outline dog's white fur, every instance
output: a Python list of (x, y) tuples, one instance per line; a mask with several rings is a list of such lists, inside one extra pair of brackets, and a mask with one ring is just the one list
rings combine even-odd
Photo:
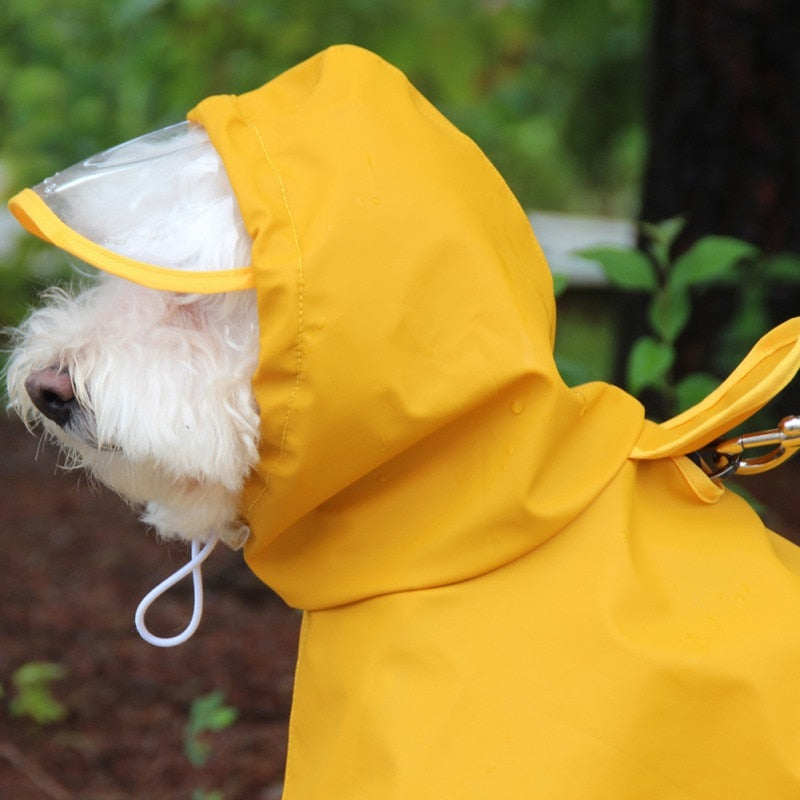
[[(144, 506), (143, 519), (164, 536), (203, 540), (214, 534), (236, 547), (247, 533), (239, 518), (239, 497), (245, 479), (258, 458), (259, 415), (250, 386), (258, 349), (258, 321), (254, 291), (212, 295), (186, 295), (145, 288), (115, 276), (100, 274), (90, 287), (74, 294), (56, 288), (45, 293), (46, 305), (31, 314), (14, 333), (14, 347), (7, 374), (10, 403), (29, 427), (40, 426), (66, 451), (69, 465), (80, 465), (130, 502)], [(70, 209), (59, 209), (75, 228), (130, 258), (163, 265), (211, 270), (249, 263), (249, 242), (222, 165), (211, 147), (188, 147), (166, 165), (162, 159), (150, 159), (104, 185), (103, 180), (70, 195)], [(53, 368), (69, 374), (78, 408), (63, 428), (40, 413), (25, 390), (26, 379), (34, 372)]]

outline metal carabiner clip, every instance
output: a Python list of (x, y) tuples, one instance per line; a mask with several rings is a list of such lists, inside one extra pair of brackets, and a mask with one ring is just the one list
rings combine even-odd
[[(777, 428), (747, 434), (717, 442), (710, 447), (710, 463), (704, 455), (697, 454), (702, 467), (709, 477), (715, 480), (723, 480), (735, 474), (748, 475), (758, 474), (773, 469), (786, 461), (794, 455), (800, 447), (800, 416), (786, 416), (779, 424)], [(771, 448), (766, 452), (748, 457), (747, 453), (751, 450), (761, 450), (765, 448)]]

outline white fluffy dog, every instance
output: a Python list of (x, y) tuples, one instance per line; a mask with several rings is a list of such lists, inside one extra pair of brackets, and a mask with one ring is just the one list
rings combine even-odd
[[(68, 464), (86, 467), (93, 476), (135, 505), (144, 507), (143, 519), (164, 536), (203, 540), (215, 535), (236, 548), (248, 534), (238, 515), (238, 500), (243, 482), (258, 455), (258, 412), (249, 384), (256, 361), (258, 324), (253, 290), (213, 295), (187, 295), (149, 289), (110, 275), (100, 274), (88, 288), (73, 294), (56, 288), (45, 293), (46, 306), (34, 312), (14, 333), (14, 347), (7, 374), (10, 403), (30, 428), (40, 425), (66, 452)], [(196, 145), (188, 148), (176, 171), (165, 177), (157, 160), (148, 165), (148, 141), (138, 144), (141, 164), (126, 177), (131, 205), (123, 208), (106, 196), (101, 181), (85, 188), (72, 212), (84, 228), (103, 218), (105, 244), (143, 261), (195, 262), (214, 270), (237, 260), (247, 264), (250, 245), (221, 162), (202, 131), (195, 130)], [(147, 236), (131, 235), (131, 217)]]

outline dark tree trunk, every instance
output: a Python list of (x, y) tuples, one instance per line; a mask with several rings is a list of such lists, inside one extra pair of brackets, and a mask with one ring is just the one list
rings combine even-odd
[(648, 119), (650, 149), (643, 191), (641, 218), (652, 223), (683, 214), (688, 222), (678, 245), (681, 250), (705, 234), (725, 234), (748, 240), (769, 252), (800, 249), (800, 4), (795, 0), (654, 0), (654, 11)]

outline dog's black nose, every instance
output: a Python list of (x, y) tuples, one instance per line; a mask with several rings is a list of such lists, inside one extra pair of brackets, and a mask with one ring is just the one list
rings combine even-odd
[(61, 427), (66, 426), (70, 419), (76, 406), (76, 402), (72, 383), (68, 373), (54, 368), (32, 371), (25, 382), (25, 388), (32, 402), (43, 415)]

